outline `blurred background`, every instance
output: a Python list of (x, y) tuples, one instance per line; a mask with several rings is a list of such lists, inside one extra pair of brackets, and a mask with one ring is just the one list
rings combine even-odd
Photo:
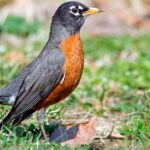
[[(75, 92), (65, 101), (51, 107), (47, 111), (49, 119), (56, 119), (63, 118), (64, 112), (69, 112), (70, 110), (74, 110), (74, 112), (83, 112), (98, 116), (100, 116), (114, 121), (123, 120), (120, 133), (126, 137), (126, 141), (124, 145), (126, 147), (132, 143), (133, 147), (139, 146), (148, 147), (150, 136), (150, 111), (150, 98), (149, 94), (150, 90), (150, 0), (78, 0), (85, 4), (102, 9), (105, 12), (89, 17), (86, 21), (82, 30), (81, 34), (83, 42), (85, 55), (85, 69), (79, 86)], [(40, 52), (47, 40), (49, 33), (51, 18), (58, 6), (66, 0), (0, 0), (0, 89), (8, 83), (15, 77), (20, 70), (34, 59)], [(0, 118), (11, 108), (0, 106)], [(112, 147), (120, 147), (123, 142), (112, 142)], [(5, 139), (0, 137), (0, 141), (5, 144)], [(54, 111), (62, 107), (61, 111)], [(10, 143), (13, 142), (13, 138), (10, 138)], [(136, 113), (141, 115), (131, 115)], [(49, 113), (53, 110), (54, 113)]]
[[(84, 30), (87, 34), (91, 33), (92, 34), (113, 34), (130, 33), (134, 33), (139, 29), (143, 29), (150, 30), (149, 22), (150, 12), (150, 1), (148, 0), (118, 0), (120, 1), (114, 0), (79, 0), (79, 1), (90, 5), (93, 6), (101, 8), (104, 12), (102, 15), (92, 16), (94, 17), (90, 18)], [(1, 24), (5, 23), (7, 20), (9, 16), (19, 16), (25, 18), (28, 24), (29, 23), (33, 22), (36, 20), (43, 23), (49, 23), (52, 16), (57, 7), (63, 2), (66, 0), (43, 0), (45, 1), (39, 0), (25, 0), (27, 1), (19, 0), (0, 0), (0, 11), (1, 15), (0, 16)], [(92, 31), (90, 30), (93, 25)]]

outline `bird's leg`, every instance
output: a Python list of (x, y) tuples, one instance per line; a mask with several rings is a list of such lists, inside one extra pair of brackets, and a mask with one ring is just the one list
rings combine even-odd
[(49, 141), (48, 138), (48, 137), (44, 128), (44, 121), (45, 109), (42, 109), (38, 111), (38, 116), (37, 117), (38, 123), (44, 137), (47, 141)]

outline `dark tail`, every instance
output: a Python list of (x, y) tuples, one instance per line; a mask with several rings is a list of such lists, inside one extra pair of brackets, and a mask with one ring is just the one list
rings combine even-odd
[(29, 110), (23, 113), (16, 116), (12, 115), (13, 113), (13, 108), (3, 120), (0, 124), (0, 130), (4, 125), (8, 125), (6, 124), (12, 123), (13, 126), (14, 124), (14, 126), (19, 124), (24, 120), (32, 115), (36, 110), (32, 109)]
[(0, 124), (0, 129), (5, 125), (9, 123), (10, 123), (11, 117), (11, 110), (5, 118), (4, 118)]

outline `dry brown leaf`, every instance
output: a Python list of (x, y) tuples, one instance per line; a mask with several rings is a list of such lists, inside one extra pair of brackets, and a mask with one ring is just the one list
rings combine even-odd
[[(78, 123), (78, 124), (62, 125), (61, 123), (62, 121), (61, 120), (57, 122), (52, 122), (51, 121), (50, 126), (52, 125), (56, 127), (50, 136), (50, 141), (59, 143), (64, 146), (65, 145), (70, 146), (68, 147), (74, 148), (78, 145), (87, 145), (92, 144), (93, 140), (97, 138), (105, 140), (112, 139), (122, 140), (125, 138), (119, 133), (118, 129), (120, 126), (119, 122), (117, 123), (113, 121), (110, 121), (106, 119), (99, 117), (91, 117), (88, 122), (77, 121), (78, 119), (71, 121)], [(65, 120), (64, 121), (65, 123)]]
[(76, 147), (78, 145), (86, 145), (90, 143), (91, 143), (91, 142), (96, 136), (96, 135), (93, 129), (93, 126), (95, 119), (91, 119), (88, 123), (82, 124), (79, 125), (79, 128), (76, 136), (75, 137), (75, 138), (69, 140), (61, 143), (61, 145), (67, 145), (71, 147)]

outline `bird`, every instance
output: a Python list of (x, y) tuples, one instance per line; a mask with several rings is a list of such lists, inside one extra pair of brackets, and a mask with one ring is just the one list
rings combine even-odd
[(10, 124), (14, 126), (20, 124), (24, 120), (32, 115), (34, 112), (39, 111), (38, 118), (39, 125), (42, 132), (45, 138), (47, 138), (46, 132), (43, 125), (44, 113), (47, 107), (54, 104), (59, 102), (64, 99), (72, 93), (78, 85), (80, 81), (84, 66), (84, 55), (82, 43), (80, 35), (80, 30), (84, 23), (87, 16), (101, 12), (98, 8), (89, 7), (79, 2), (73, 1), (69, 1), (71, 2), (66, 2), (60, 5), (53, 16), (50, 30), (49, 37), (44, 47), (38, 56), (28, 65), (20, 72), (16, 78), (0, 91), (0, 104), (12, 105), (11, 110), (1, 122), (0, 127), (1, 128), (5, 125)]

